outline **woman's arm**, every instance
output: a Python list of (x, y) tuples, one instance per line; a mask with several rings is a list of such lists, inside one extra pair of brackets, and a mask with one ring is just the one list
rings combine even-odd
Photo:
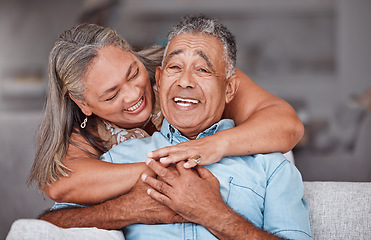
[[(224, 156), (276, 152), (280, 152), (284, 153), (289, 151), (297, 144), (304, 134), (304, 128), (294, 109), (285, 101), (272, 94), (259, 86), (254, 82), (240, 70), (236, 70), (236, 74), (240, 80), (240, 86), (234, 98), (226, 107), (223, 118), (230, 118), (234, 120), (237, 126), (225, 132), (221, 132), (219, 138), (226, 138), (227, 144), (225, 151)], [(232, 135), (236, 137), (227, 137), (227, 135)]]
[[(119, 229), (129, 225), (137, 223), (148, 224), (155, 224), (183, 222), (186, 221), (174, 212), (174, 211), (152, 199), (147, 193), (148, 185), (141, 180), (137, 180), (136, 183), (128, 194), (121, 195), (117, 198), (92, 206), (81, 208), (68, 208), (56, 210), (48, 212), (41, 216), (41, 219), (63, 228), (82, 227), (95, 227), (103, 229)], [(155, 177), (155, 174), (150, 170), (145, 172), (148, 176)]]
[[(304, 132), (304, 128), (295, 111), (288, 103), (265, 90), (252, 81), (249, 77), (239, 70), (235, 70), (240, 82), (238, 90), (234, 98), (226, 107), (223, 118), (230, 118), (234, 120), (237, 126), (234, 128), (219, 132), (211, 136), (178, 144), (179, 145), (164, 148), (148, 153), (147, 156), (156, 159), (161, 159), (161, 162), (166, 163), (176, 162), (187, 159), (195, 155), (201, 155), (203, 165), (210, 164), (218, 161), (225, 156), (242, 155), (273, 152), (280, 152), (284, 153), (292, 149), (300, 140)], [(192, 167), (196, 164), (192, 160), (184, 165), (187, 167)]]
[[(130, 190), (137, 180), (140, 174), (146, 167), (144, 163), (116, 164), (106, 162), (93, 158), (91, 154), (71, 144), (70, 144), (66, 155), (63, 160), (65, 166), (72, 170), (68, 177), (62, 177), (54, 183), (48, 185), (44, 190), (47, 196), (57, 202), (69, 202), (87, 205), (99, 203), (116, 197)], [(97, 155), (97, 153), (78, 133), (71, 136), (72, 141), (76, 143), (83, 148)]]

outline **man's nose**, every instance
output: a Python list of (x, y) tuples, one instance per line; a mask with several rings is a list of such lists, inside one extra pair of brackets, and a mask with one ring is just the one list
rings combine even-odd
[(178, 85), (183, 88), (194, 88), (196, 85), (195, 79), (191, 71), (189, 70), (187, 70), (182, 73), (183, 74), (179, 77), (178, 81)]

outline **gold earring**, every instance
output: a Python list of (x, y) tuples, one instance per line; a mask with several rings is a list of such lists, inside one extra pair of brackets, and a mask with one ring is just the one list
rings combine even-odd
[(87, 122), (88, 119), (87, 118), (87, 116), (86, 116), (82, 123), (81, 122), (80, 126), (83, 130), (86, 126)]

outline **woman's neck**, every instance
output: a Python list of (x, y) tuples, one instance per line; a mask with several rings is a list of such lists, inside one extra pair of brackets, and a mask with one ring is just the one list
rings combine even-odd
[[(142, 129), (146, 131), (149, 135), (151, 135), (156, 131), (158, 130), (156, 128), (152, 121), (149, 121), (149, 122), (142, 127)], [(151, 118), (149, 119), (151, 120)]]

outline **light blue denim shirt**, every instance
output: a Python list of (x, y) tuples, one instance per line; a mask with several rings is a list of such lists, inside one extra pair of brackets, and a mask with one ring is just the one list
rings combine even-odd
[[(309, 208), (303, 198), (303, 185), (300, 173), (281, 153), (272, 153), (231, 157), (225, 157), (218, 162), (204, 167), (210, 170), (219, 181), (222, 198), (232, 209), (260, 229), (286, 239), (311, 239), (311, 234), (309, 220)], [(129, 140), (114, 147), (102, 156), (102, 160), (115, 163), (123, 163), (144, 162), (146, 158), (146, 153), (153, 150), (167, 146), (175, 145), (189, 140), (164, 119), (161, 131), (154, 133), (152, 137)], [(124, 233), (127, 240), (152, 239), (217, 239), (206, 229), (200, 225), (189, 223), (180, 223), (176, 224), (169, 224), (153, 225), (135, 224), (124, 228)], [(234, 122), (230, 120), (222, 120), (198, 135), (199, 138), (211, 135), (219, 131), (234, 127)]]

